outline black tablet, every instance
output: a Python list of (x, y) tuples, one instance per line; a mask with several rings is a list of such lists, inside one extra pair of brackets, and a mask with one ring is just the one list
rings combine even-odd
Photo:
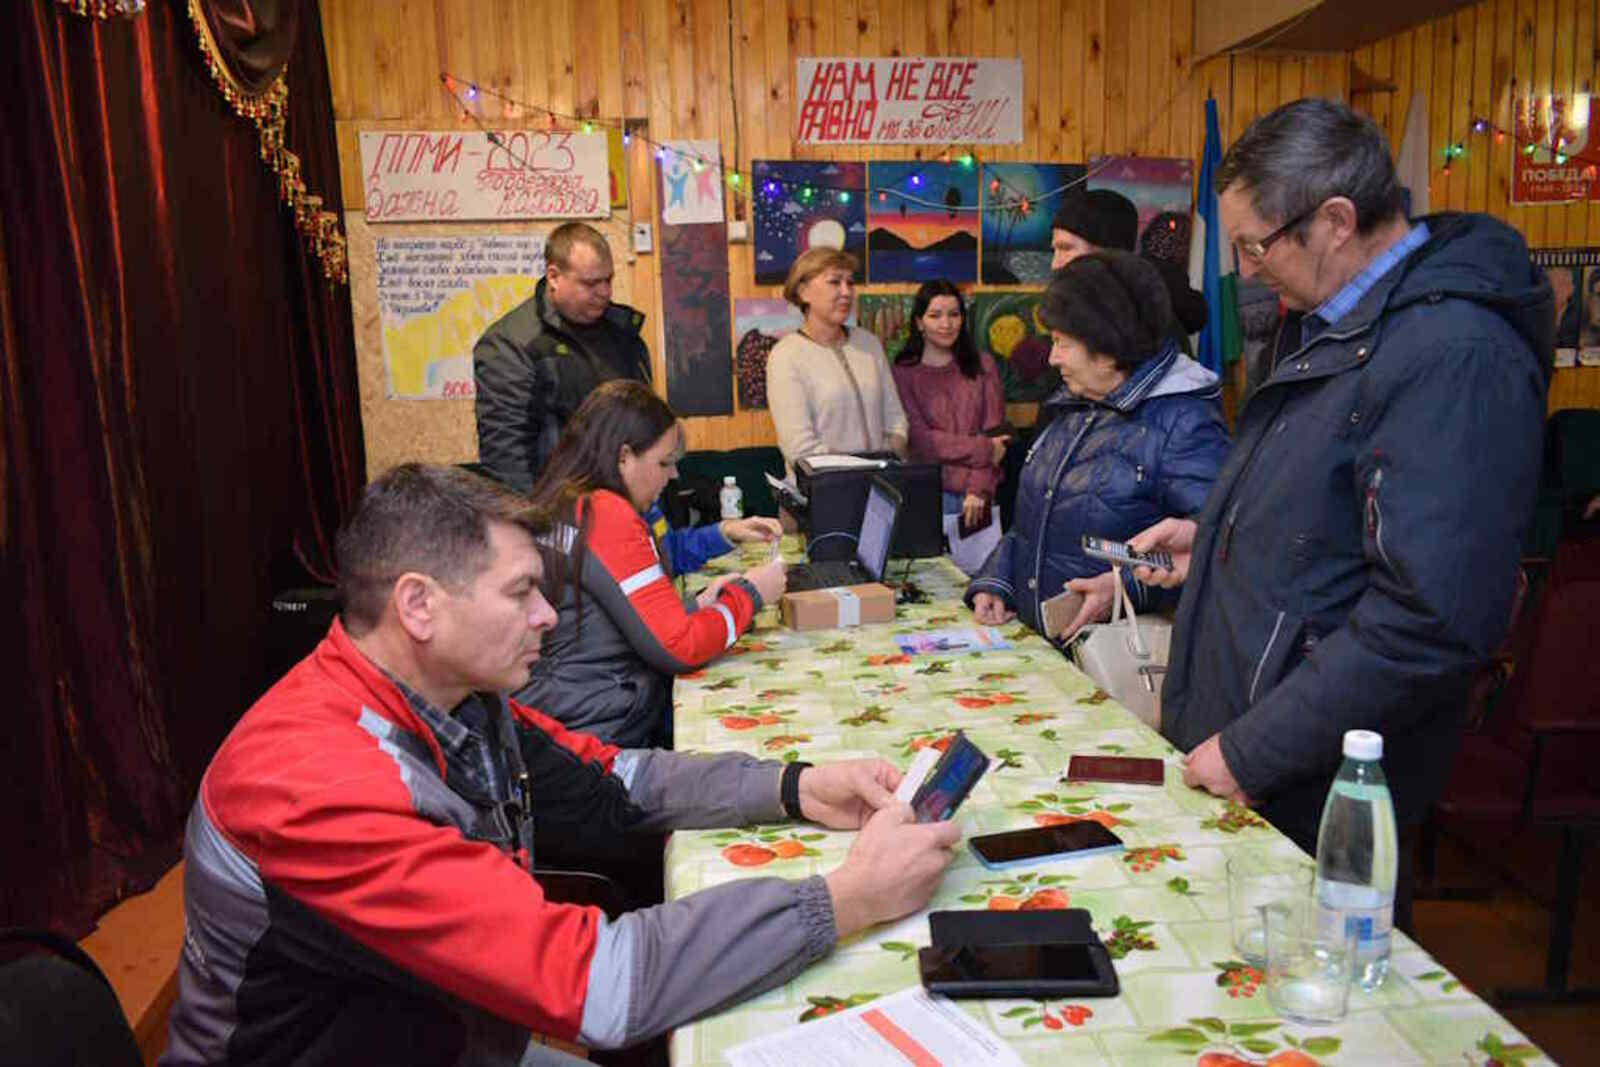
[(1120, 985), (1106, 949), (1098, 942), (1079, 942), (1063, 943), (943, 946), (919, 949), (919, 966), (922, 983), (929, 991), (956, 999), (1097, 997), (1116, 997)]

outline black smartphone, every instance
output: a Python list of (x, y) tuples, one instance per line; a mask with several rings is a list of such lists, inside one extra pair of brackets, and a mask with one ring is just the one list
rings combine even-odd
[(1085, 534), (1081, 539), (1082, 550), (1088, 557), (1126, 566), (1145, 566), (1170, 571), (1174, 567), (1172, 556), (1165, 552), (1140, 553), (1131, 549), (1126, 542), (1114, 541)]
[(960, 537), (966, 538), (989, 527), (993, 521), (993, 506), (988, 506), (983, 509), (979, 520), (975, 523), (969, 525), (964, 510), (958, 520), (958, 533)]
[(942, 821), (952, 816), (988, 768), (988, 757), (958, 729), (935, 766), (913, 796), (911, 806), (919, 823)]
[(929, 947), (919, 949), (919, 967), (922, 983), (931, 992), (954, 998), (1050, 998), (1070, 996), (1115, 996), (1120, 991), (1116, 972), (1103, 945), (1096, 941), (1089, 943), (1054, 943)]
[(969, 846), (984, 865), (996, 869), (1032, 862), (1045, 858), (1067, 855), (1081, 856), (1119, 850), (1124, 843), (1111, 831), (1095, 822), (1082, 821), (983, 835), (969, 839)]

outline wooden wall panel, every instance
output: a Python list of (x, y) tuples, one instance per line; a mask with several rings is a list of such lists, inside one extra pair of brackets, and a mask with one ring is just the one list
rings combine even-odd
[[(1194, 69), (1189, 60), (1194, 20), (1191, 0), (847, 0), (412, 0), (321, 0), (346, 206), (356, 270), (353, 282), (369, 465), (374, 471), (408, 457), (453, 461), (473, 459), (475, 437), (471, 402), (383, 400), (369, 251), (375, 231), (364, 224), (357, 134), (362, 128), (452, 126), (460, 120), (438, 81), (442, 69), (560, 111), (611, 121), (627, 120), (655, 139), (714, 136), (743, 173), (758, 158), (916, 159), (916, 148), (817, 150), (792, 143), (794, 59), (806, 55), (1019, 55), (1024, 63), (1024, 141), (976, 151), (981, 159), (1078, 161), (1109, 152), (1199, 156), (1206, 96), (1217, 98), (1224, 140), (1260, 114), (1301, 93), (1344, 97), (1349, 87), (1348, 54), (1216, 56)], [(603, 227), (616, 253), (618, 296), (644, 311), (657, 380), (661, 382), (658, 260), (629, 253), (628, 223), (655, 220), (655, 162), (642, 138), (635, 138), (629, 154), (630, 207)], [(689, 420), (691, 448), (725, 448), (772, 442), (771, 420), (759, 411)], [(776, 288), (754, 286), (750, 245), (729, 247), (730, 283), (734, 296), (778, 296)], [(749, 204), (729, 196), (729, 218), (749, 218)]]
[[(1370, 74), (1393, 81), (1394, 93), (1355, 93), (1351, 101), (1382, 124), (1398, 152), (1407, 104), (1414, 90), (1429, 101), (1430, 150), (1435, 169), (1431, 184), (1432, 210), (1485, 211), (1519, 228), (1532, 248), (1600, 245), (1600, 203), (1523, 207), (1510, 203), (1511, 160), (1515, 139), (1471, 134), (1470, 122), (1481, 115), (1507, 131), (1514, 125), (1514, 101), (1528, 93), (1579, 96), (1593, 92), (1600, 62), (1600, 21), (1597, 0), (1487, 0), (1373, 45), (1369, 69), (1360, 53), (1354, 59)], [(1600, 368), (1557, 369), (1551, 384), (1548, 408), (1600, 407)], [(1442, 167), (1446, 146), (1460, 142), (1467, 152), (1444, 173)], [(1390, 72), (1382, 70), (1386, 51)]]

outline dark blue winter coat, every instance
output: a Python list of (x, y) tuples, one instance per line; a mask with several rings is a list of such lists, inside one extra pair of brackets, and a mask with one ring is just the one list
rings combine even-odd
[[(1218, 377), (1170, 346), (1140, 366), (1118, 387), (1098, 402), (1075, 397), (1062, 388), (1049, 404), (1059, 412), (1034, 441), (1020, 473), (1014, 523), (967, 588), (965, 599), (970, 606), (979, 591), (998, 595), (1030, 626), (1040, 630), (1038, 603), (1062, 591), (1067, 580), (1103, 574), (1110, 566), (1081, 553), (1081, 536), (1087, 534), (1123, 541), (1166, 516), (1190, 517), (1201, 508), (1229, 449), (1228, 437), (1218, 407)], [(1127, 578), (1137, 608), (1157, 607), (1160, 591), (1147, 588)]]
[(1201, 515), (1191, 567), (1176, 619), (1162, 702), (1163, 734), (1187, 751), (1220, 731), (1222, 752), (1235, 779), (1269, 819), (1307, 848), (1314, 846), (1322, 804), (1341, 757), (1341, 735), (1350, 728), (1374, 729), (1385, 736), (1384, 765), (1401, 824), (1416, 824), (1437, 795), (1456, 748), (1468, 686), (1507, 630), (1522, 535), (1531, 515), (1539, 474), (1553, 314), (1550, 288), (1515, 230), (1485, 215), (1444, 215), (1429, 219), (1430, 239), (1370, 289), (1351, 312), (1302, 346), (1297, 316), (1286, 321), (1274, 369), (1240, 414), (1236, 444)]

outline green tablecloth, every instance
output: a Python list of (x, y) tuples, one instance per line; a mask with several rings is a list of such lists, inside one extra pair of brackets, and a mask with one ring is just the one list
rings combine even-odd
[[(1017, 623), (1003, 627), (1012, 649), (951, 657), (898, 655), (895, 632), (971, 626), (972, 616), (958, 601), (965, 578), (945, 559), (915, 564), (910, 580), (931, 596), (927, 605), (902, 605), (893, 624), (803, 634), (783, 629), (772, 610), (721, 662), (676, 682), (674, 735), (678, 750), (731, 751), (817, 762), (877, 754), (906, 767), (913, 752), (959, 727), (1002, 765), (986, 776), (957, 816), (969, 836), (1064, 818), (1091, 818), (1115, 829), (1127, 844), (1125, 853), (991, 872), (962, 849), (929, 908), (1073, 906), (1087, 908), (1115, 959), (1123, 991), (1115, 999), (968, 1001), (962, 1003), (1032, 1064), (1097, 1063), (1443, 1064), (1548, 1062), (1520, 1033), (1397, 930), (1388, 981), (1373, 995), (1352, 990), (1349, 1015), (1336, 1026), (1315, 1027), (1279, 1021), (1255, 970), (1237, 958), (1230, 944), (1224, 862), (1232, 854), (1248, 851), (1298, 853), (1297, 847), (1251, 812), (1186, 788), (1172, 765), (1164, 788), (1066, 784), (1059, 779), (1073, 752), (1165, 757), (1173, 748), (1112, 701), (1048, 644)], [(930, 942), (924, 913), (859, 935), (785, 986), (673, 1034), (674, 1065), (720, 1065), (725, 1048), (919, 982), (915, 949)], [(796, 824), (673, 834), (667, 853), (667, 898), (748, 876), (804, 877), (839, 865), (854, 835)], [(741, 564), (734, 553), (721, 569)]]

